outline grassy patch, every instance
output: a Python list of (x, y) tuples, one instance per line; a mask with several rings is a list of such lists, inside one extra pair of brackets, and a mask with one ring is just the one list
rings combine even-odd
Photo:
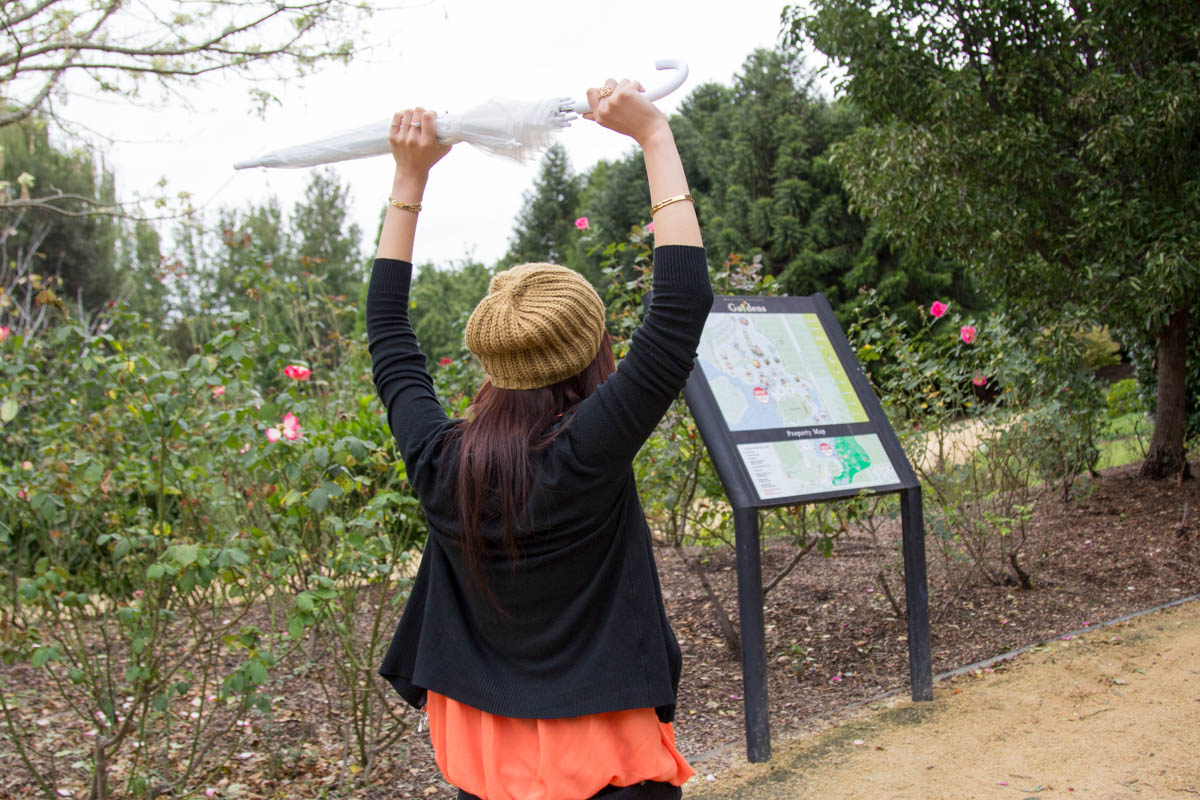
[(1144, 459), (1152, 430), (1152, 421), (1144, 414), (1134, 412), (1125, 414), (1110, 420), (1103, 439), (1099, 442), (1100, 454), (1096, 469), (1104, 469), (1120, 466)]

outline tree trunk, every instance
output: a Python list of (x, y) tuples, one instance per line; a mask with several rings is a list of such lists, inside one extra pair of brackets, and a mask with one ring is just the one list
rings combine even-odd
[(1191, 478), (1184, 445), (1186, 434), (1186, 398), (1188, 311), (1185, 307), (1171, 314), (1165, 327), (1159, 332), (1157, 354), (1157, 395), (1155, 407), (1154, 429), (1147, 456), (1141, 468), (1141, 476), (1159, 479), (1173, 477)]

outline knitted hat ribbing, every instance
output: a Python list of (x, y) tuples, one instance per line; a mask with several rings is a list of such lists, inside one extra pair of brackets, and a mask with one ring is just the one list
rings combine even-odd
[(605, 328), (605, 311), (602, 301), (589, 283), (573, 270), (547, 263), (533, 263), (517, 266), (497, 274), (491, 280), (488, 294), (474, 310), (467, 323), (465, 337), (467, 346), (482, 363), (493, 385), (505, 389), (530, 389), (548, 386), (579, 373), (593, 360), (599, 348)]

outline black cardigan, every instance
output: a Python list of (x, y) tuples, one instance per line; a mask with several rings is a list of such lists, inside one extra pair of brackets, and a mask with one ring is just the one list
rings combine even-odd
[(699, 337), (713, 300), (702, 247), (664, 246), (654, 250), (654, 299), (616, 373), (579, 405), (563, 432), (534, 457), (534, 479), (529, 506), (532, 529), (520, 539), (520, 557), (514, 566), (499, 543), (500, 533), (487, 514), (481, 523), (487, 543), (481, 566), (504, 614), (496, 610), (475, 587), (458, 549), (459, 511), (456, 489), (458, 437), (445, 435), (461, 422), (449, 419), (440, 406), (407, 316), (412, 265), (403, 261), (376, 259), (367, 298), (367, 329), (376, 385), (413, 486), (427, 516), (429, 535), (409, 600), (379, 671), (411, 705), (421, 708), (429, 689), (492, 714), (521, 718), (557, 718), (652, 706), (664, 722), (672, 720), (682, 658), (663, 606), (649, 532), (637, 495), (632, 469), (634, 456), (683, 387), (692, 368)]

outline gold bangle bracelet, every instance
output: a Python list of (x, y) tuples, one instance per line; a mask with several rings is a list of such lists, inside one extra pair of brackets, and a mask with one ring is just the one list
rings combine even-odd
[(416, 214), (420, 212), (422, 208), (422, 204), (420, 202), (414, 203), (403, 203), (395, 200), (390, 197), (388, 199), (388, 205)]
[(689, 193), (669, 197), (652, 205), (650, 209), (650, 215), (652, 216), (658, 211), (670, 204), (683, 201), (694, 202), (694, 197)]

